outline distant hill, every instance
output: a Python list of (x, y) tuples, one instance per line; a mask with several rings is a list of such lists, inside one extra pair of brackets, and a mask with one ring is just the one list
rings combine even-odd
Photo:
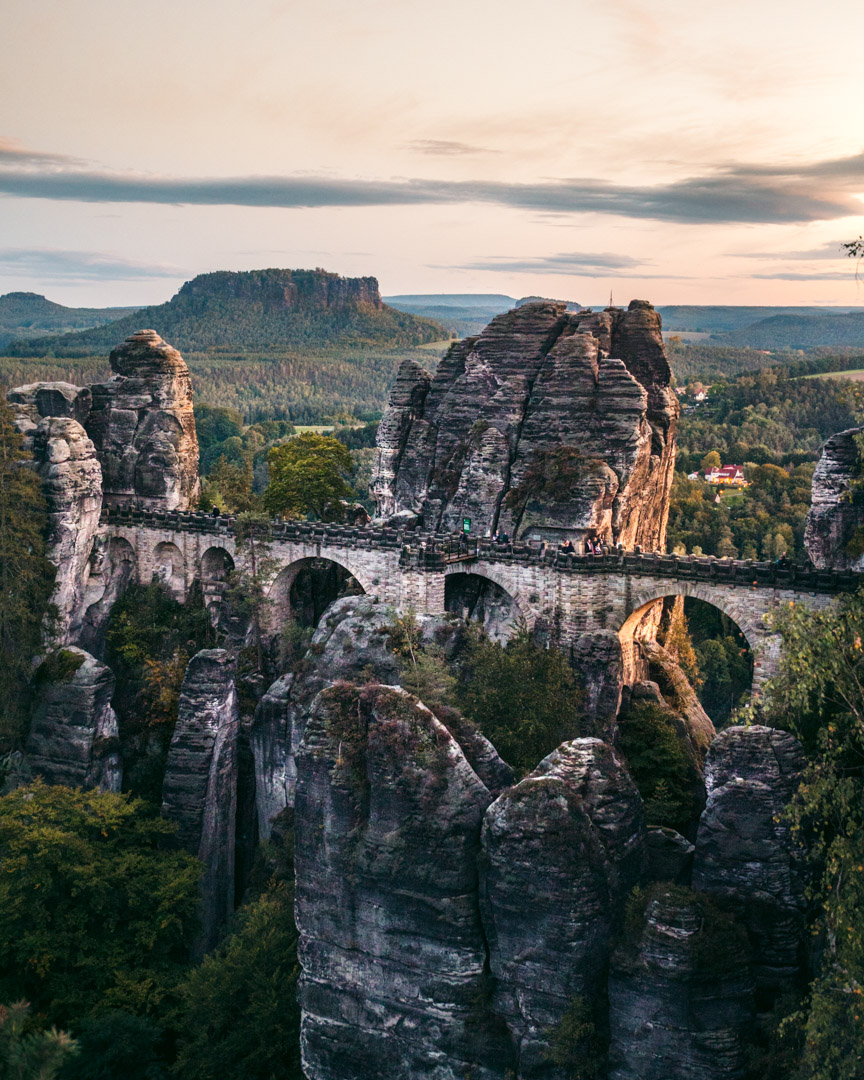
[(726, 334), (749, 327), (766, 319), (778, 316), (835, 316), (863, 309), (854, 307), (778, 306), (671, 305), (657, 306), (662, 316), (664, 331), (692, 331), (713, 334)]
[(71, 308), (49, 301), (45, 296), (30, 292), (13, 292), (0, 296), (0, 349), (14, 339), (21, 339), (43, 335), (47, 332), (65, 332), (85, 329), (106, 324), (122, 318), (138, 309), (129, 307), (107, 308)]
[(820, 347), (864, 348), (864, 311), (855, 311), (844, 314), (800, 313), (778, 314), (755, 322), (744, 328), (725, 334), (717, 340), (723, 344), (769, 350), (798, 349), (803, 350)]
[(76, 333), (15, 340), (6, 351), (11, 356), (37, 356), (78, 357), (106, 351), (138, 329), (152, 328), (181, 351), (236, 351), (285, 347), (320, 348), (336, 345), (399, 347), (435, 341), (447, 336), (443, 328), (431, 320), (396, 310), (382, 302), (375, 277), (347, 278), (321, 270), (271, 269), (245, 272), (219, 272), (201, 275), (183, 285), (176, 295), (165, 304), (144, 308), (111, 323)]

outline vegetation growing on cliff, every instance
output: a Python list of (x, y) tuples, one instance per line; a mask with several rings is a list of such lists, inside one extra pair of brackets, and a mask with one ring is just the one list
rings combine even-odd
[(815, 913), (814, 933), (820, 945), (814, 978), (800, 1007), (790, 1015), (780, 1031), (799, 1049), (791, 1053), (797, 1080), (855, 1080), (864, 1068), (864, 835), (864, 593), (843, 599), (837, 609), (815, 612), (791, 605), (775, 622), (783, 638), (780, 675), (768, 685), (761, 721), (791, 730), (802, 740), (810, 762), (787, 817), (794, 834), (809, 843), (814, 882), (810, 893)]
[(9, 752), (22, 737), (28, 713), (27, 693), (32, 670), (32, 659), (40, 650), (42, 630), (56, 569), (46, 558), (45, 536), (48, 528), (48, 513), (39, 477), (26, 466), (32, 455), (22, 447), (23, 439), (13, 424), (13, 414), (0, 391), (0, 658), (0, 753)]

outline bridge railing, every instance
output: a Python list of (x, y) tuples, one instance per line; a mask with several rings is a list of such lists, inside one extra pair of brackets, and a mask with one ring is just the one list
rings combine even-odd
[[(273, 520), (266, 529), (269, 540), (400, 551), (400, 566), (434, 572), (458, 562), (489, 561), (548, 567), (562, 573), (621, 574), (662, 577), (730, 585), (828, 593), (852, 592), (864, 582), (864, 574), (848, 571), (819, 570), (809, 563), (781, 563), (611, 550), (598, 555), (569, 553), (534, 542), (496, 543), (490, 539), (441, 534), (420, 534), (368, 525), (360, 526)], [(235, 533), (235, 517), (227, 515), (214, 515), (201, 512), (169, 512), (126, 507), (103, 507), (102, 522), (112, 525), (229, 536)]]

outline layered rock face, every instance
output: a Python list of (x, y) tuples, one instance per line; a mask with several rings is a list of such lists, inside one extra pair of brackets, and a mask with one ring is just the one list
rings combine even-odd
[(402, 366), (378, 435), (379, 459), (373, 489), (381, 516), (413, 511), (428, 529), (460, 528), (463, 515), (472, 518), (472, 532), (482, 535), (500, 528), (515, 535), (554, 538), (590, 534), (605, 540), (653, 548), (664, 545), (678, 406), (663, 346), (659, 316), (647, 302), (633, 300), (628, 310), (567, 314), (564, 303), (531, 303), (495, 318), (480, 336), (453, 345), (432, 378), (412, 362)]
[(104, 498), (107, 506), (130, 504), (147, 509), (186, 510), (196, 503), (200, 487), (198, 475), (198, 445), (195, 431), (190, 374), (181, 355), (152, 330), (140, 330), (111, 352), (109, 361), (116, 376), (111, 382), (92, 386), (93, 403), (86, 427), (95, 445), (102, 465)]
[(102, 475), (94, 446), (79, 422), (69, 417), (49, 417), (40, 420), (29, 439), (34, 459), (34, 466), (41, 479), (49, 511), (49, 534), (46, 555), (58, 569), (51, 601), (56, 609), (56, 617), (49, 629), (49, 635), (55, 644), (62, 645), (76, 640), (80, 629), (90, 568), (89, 561), (100, 518), (102, 503)]
[(478, 909), (476, 864), (482, 818), (492, 796), (472, 769), (455, 739), (426, 707), (396, 686), (337, 684), (318, 695), (305, 728), (299, 752), (295, 812), (296, 917), (300, 934), (299, 955), (303, 968), (299, 989), (304, 1072), (314, 1080), (366, 1080), (370, 1077), (421, 1080), (502, 1080), (512, 1063), (507, 1043), (494, 1028), (486, 1004), (486, 954)]
[(532, 773), (490, 805), (483, 824), (481, 870), (481, 907), (489, 948), (490, 969), (495, 978), (494, 1007), (505, 1019), (517, 1051), (516, 1075), (522, 1080), (538, 1077), (563, 1079), (566, 1073), (549, 1065), (549, 1031), (560, 1023), (576, 997), (582, 996), (592, 1008), (602, 1001), (611, 939), (627, 893), (639, 881), (644, 854), (644, 829), (641, 800), (632, 781), (610, 747), (595, 738), (567, 742), (543, 760)]
[(205, 866), (201, 883), (202, 905), (202, 934), (198, 952), (206, 951), (218, 942), (221, 929), (234, 908), (235, 833), (237, 802), (239, 716), (235, 677), (235, 660), (226, 650), (214, 649), (200, 651), (189, 662), (181, 691), (177, 723), (170, 746), (163, 785), (162, 815), (177, 824), (177, 843), (199, 858)]
[(797, 971), (805, 908), (805, 882), (802, 852), (795, 846), (782, 814), (797, 788), (806, 761), (799, 741), (790, 733), (762, 726), (728, 728), (719, 734), (711, 746), (706, 763), (707, 803), (699, 823), (693, 872), (693, 887), (720, 898), (741, 913), (755, 944), (756, 978), (762, 987), (778, 987)]
[(749, 967), (746, 937), (732, 923), (687, 890), (659, 888), (647, 904), (639, 926), (627, 928), (629, 939), (615, 953), (609, 983), (610, 1029), (610, 1080), (740, 1080), (745, 1076), (747, 1039), (753, 1023), (753, 980)]
[[(857, 477), (860, 465), (855, 437), (864, 432), (864, 428), (854, 428), (835, 434), (824, 443), (821, 457), (813, 474), (811, 508), (807, 516), (805, 531), (805, 547), (813, 565), (823, 569), (864, 569), (864, 554), (856, 553), (858, 545), (847, 551), (847, 547), (857, 530), (864, 526), (864, 506), (849, 500), (848, 495), (851, 482)], [(864, 551), (864, 542), (859, 546)]]
[(111, 705), (115, 684), (114, 676), (110, 669), (85, 651), (73, 647), (48, 655), (34, 684), (34, 702), (26, 750), (32, 772), (49, 783), (117, 792), (121, 789), (122, 774), (119, 755), (119, 732), (117, 718)]

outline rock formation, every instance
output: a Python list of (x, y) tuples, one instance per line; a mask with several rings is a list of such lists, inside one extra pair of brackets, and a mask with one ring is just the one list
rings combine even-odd
[(614, 955), (609, 984), (610, 1032), (610, 1080), (744, 1080), (747, 1042), (753, 1023), (753, 979), (749, 968), (747, 938), (733, 922), (690, 891), (655, 885), (639, 921), (628, 928), (624, 941)]
[(170, 745), (163, 786), (162, 815), (177, 824), (177, 843), (199, 858), (205, 865), (201, 885), (202, 902), (202, 935), (198, 951), (205, 951), (217, 943), (224, 924), (234, 907), (235, 834), (237, 797), (239, 713), (235, 679), (235, 660), (226, 650), (202, 650), (190, 660), (181, 690), (177, 724)]
[(619, 635), (613, 631), (602, 630), (583, 634), (576, 640), (571, 649), (572, 662), (582, 681), (585, 689), (584, 711), (589, 724), (589, 730), (599, 738), (612, 742), (614, 738), (615, 722), (621, 704), (623, 684), (623, 670), (622, 649)]
[(713, 723), (705, 711), (687, 677), (679, 665), (663, 646), (652, 640), (638, 641), (638, 647), (648, 666), (649, 673), (661, 692), (664, 701), (681, 720), (681, 731), (699, 762), (704, 763), (706, 755), (716, 733)]
[[(390, 644), (390, 632), (399, 614), (394, 608), (362, 594), (339, 599), (328, 607), (315, 632), (299, 672), (282, 676), (266, 691), (258, 705), (249, 736), (255, 760), (259, 827), (262, 838), (269, 836), (269, 823), (284, 809), (293, 805), (296, 779), (296, 756), (312, 703), (321, 690), (338, 681), (367, 681), (370, 674), (384, 684), (399, 684), (403, 661)], [(487, 739), (451, 709), (445, 722), (474, 769), (489, 789), (496, 793), (513, 781), (513, 770), (502, 761)], [(462, 633), (458, 624), (449, 617), (423, 614), (416, 617), (422, 641), (453, 652)]]
[(187, 510), (196, 503), (199, 491), (198, 447), (193, 414), (191, 379), (184, 359), (153, 330), (139, 330), (109, 354), (115, 379), (92, 387), (93, 403), (86, 427), (95, 444), (102, 467), (104, 499), (107, 506), (130, 504), (146, 509)]
[(83, 650), (73, 647), (52, 652), (43, 662), (34, 681), (34, 701), (26, 750), (32, 772), (49, 783), (119, 792), (122, 778), (119, 754), (119, 735), (117, 718), (111, 705), (115, 684), (114, 676), (110, 669)]
[(582, 739), (564, 744), (542, 761), (530, 775), (500, 796), (487, 810), (483, 828), (481, 870), (481, 907), (489, 948), (490, 968), (495, 980), (494, 1007), (505, 1019), (517, 1050), (517, 1076), (522, 1080), (537, 1077), (557, 1078), (565, 1074), (551, 1070), (548, 1060), (549, 1034), (560, 1023), (577, 996), (594, 1006), (602, 999), (612, 934), (622, 914), (625, 897), (640, 878), (644, 853), (644, 831), (641, 800), (631, 779), (611, 748), (597, 739)]
[(220, 301), (242, 300), (261, 305), (267, 310), (301, 308), (324, 309), (337, 309), (361, 305), (380, 310), (384, 307), (376, 277), (344, 278), (337, 274), (319, 270), (268, 269), (264, 271), (233, 272), (219, 271), (200, 275), (182, 286), (177, 295), (177, 301), (189, 298), (214, 298)]
[(47, 636), (56, 646), (76, 641), (83, 615), (91, 552), (99, 524), (102, 503), (101, 472), (93, 444), (78, 420), (63, 416), (40, 419), (28, 440), (33, 453), (35, 469), (40, 476), (49, 511), (49, 533), (46, 554), (57, 570), (51, 601), (57, 615), (47, 629)]
[(85, 425), (92, 405), (92, 395), (89, 387), (80, 387), (64, 382), (39, 382), (14, 388), (8, 392), (7, 399), (17, 415), (17, 427), (26, 435), (31, 434), (42, 418), (51, 417), (68, 417)]
[(500, 528), (514, 535), (552, 538), (590, 536), (653, 549), (664, 546), (678, 407), (662, 342), (659, 316), (648, 303), (633, 300), (628, 310), (568, 314), (563, 303), (532, 303), (496, 317), (480, 335), (452, 346), (432, 378), (411, 361), (403, 365), (378, 434), (379, 456), (373, 488), (382, 517), (412, 511), (428, 529), (460, 528), (463, 516), (471, 518), (473, 532), (482, 536)]
[(492, 797), (468, 763), (456, 740), (428, 709), (398, 687), (334, 685), (318, 695), (305, 728), (298, 761), (295, 819), (296, 915), (299, 932), (301, 1027), (304, 1072), (313, 1080), (366, 1080), (370, 1077), (421, 1080), (502, 1080), (511, 1062), (508, 1045), (497, 1036), (486, 1007), (486, 954), (478, 910), (476, 865), (482, 817)]
[(686, 838), (671, 828), (660, 826), (652, 826), (646, 830), (646, 880), (651, 881), (690, 885), (695, 847)]
[(793, 842), (789, 828), (782, 815), (797, 787), (806, 761), (799, 741), (790, 733), (762, 726), (726, 728), (713, 742), (706, 763), (707, 803), (699, 823), (693, 872), (693, 887), (725, 901), (741, 914), (754, 940), (757, 981), (768, 988), (779, 986), (797, 970), (805, 907), (805, 880), (802, 853)]
[(855, 439), (864, 432), (864, 428), (854, 428), (836, 434), (827, 440), (822, 449), (822, 455), (813, 474), (811, 508), (807, 516), (805, 531), (805, 546), (812, 563), (820, 569), (864, 569), (864, 501), (850, 499), (850, 485), (860, 472), (859, 452)]

